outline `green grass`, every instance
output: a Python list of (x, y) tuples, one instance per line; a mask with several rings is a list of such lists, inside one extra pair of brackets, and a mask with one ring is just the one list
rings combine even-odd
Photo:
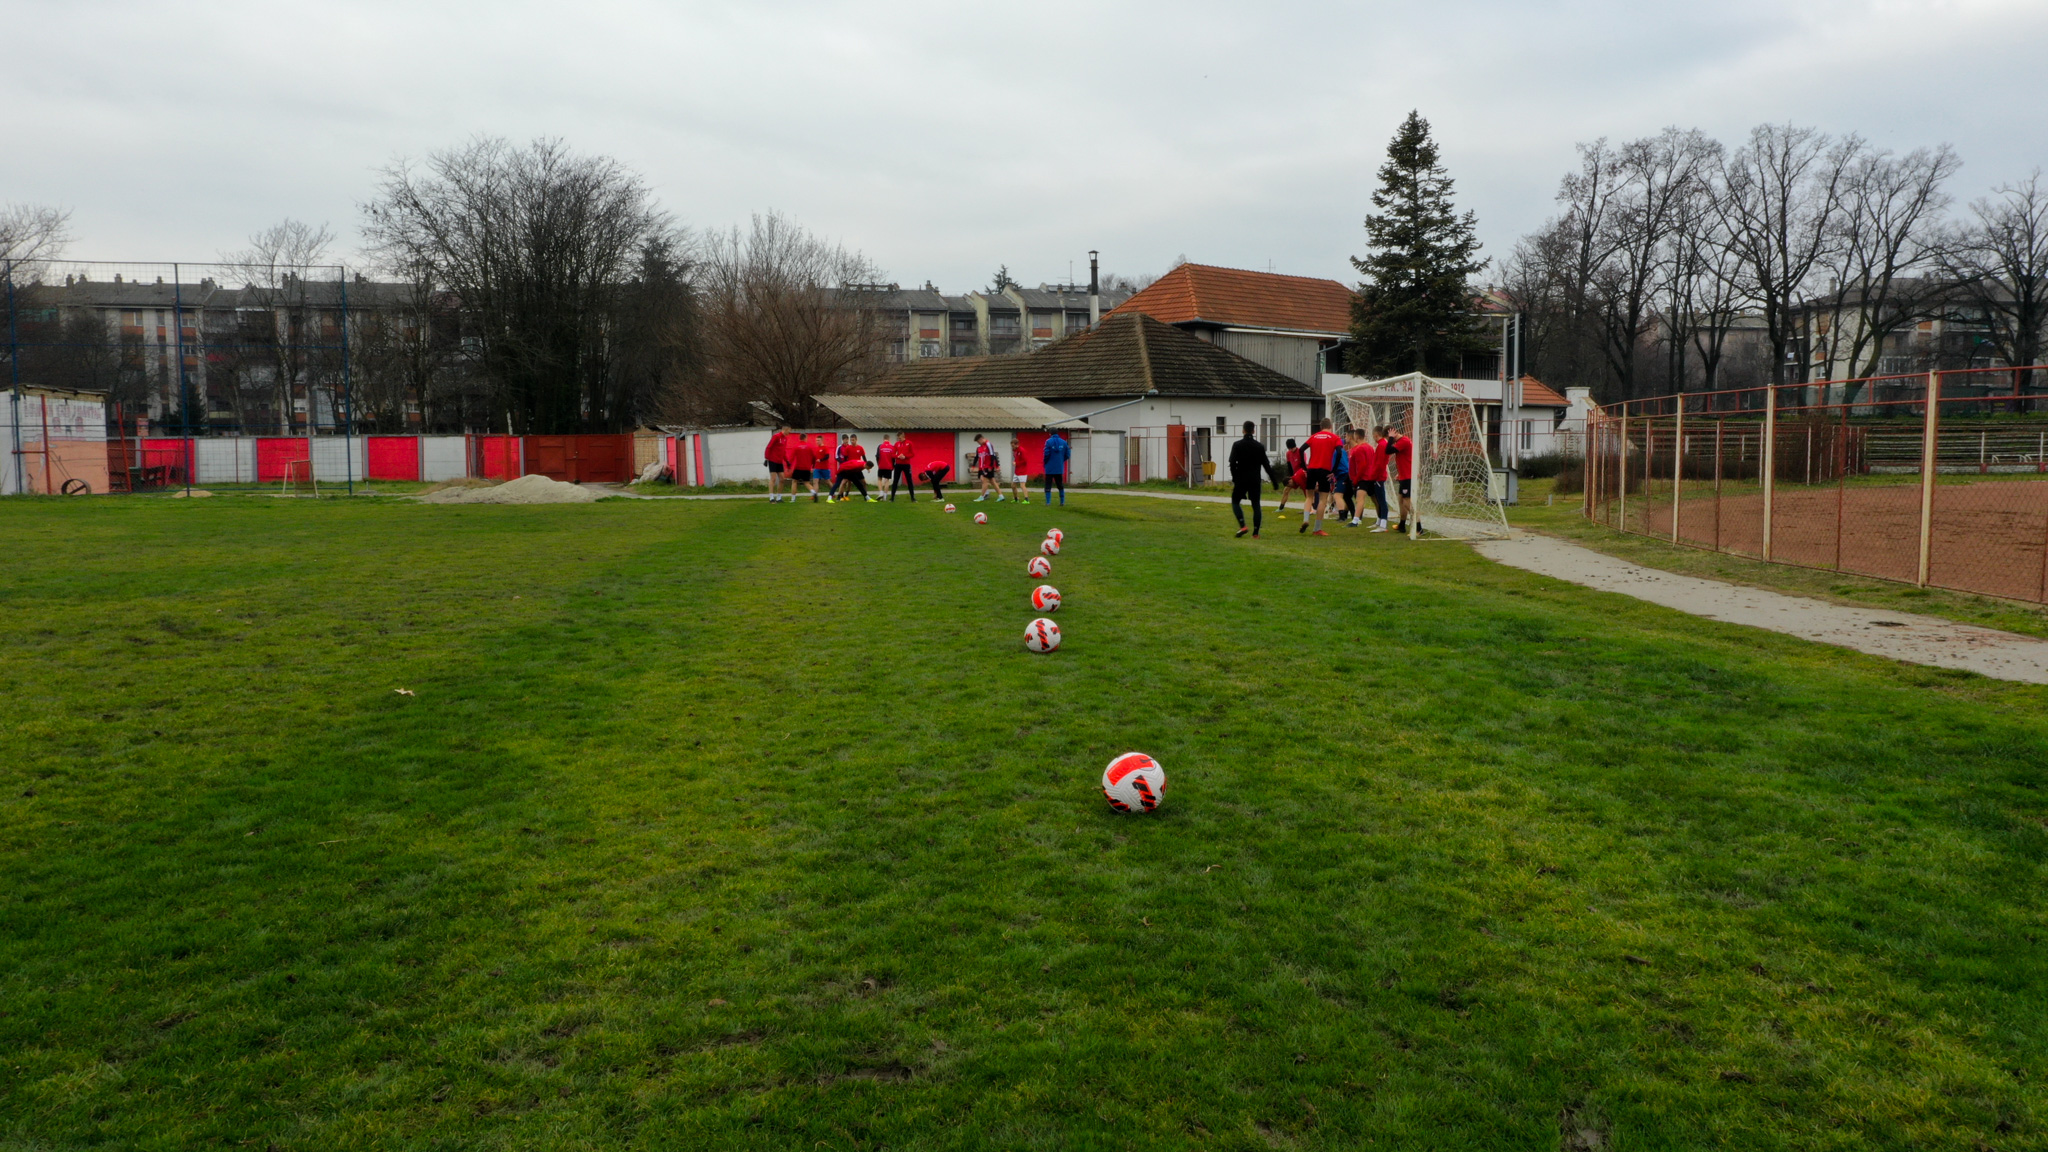
[[(2014, 1149), (2048, 1143), (2046, 690), (1899, 664), (1697, 619), (1486, 563), (1464, 546), (1359, 534), (1231, 541), (1224, 507), (1083, 494), (1062, 511), (1001, 505), (986, 528), (918, 506), (616, 501), (564, 507), (414, 506), (381, 501), (55, 499), (0, 503), (0, 898), (0, 1149), (1525, 1148), (1691, 1149)], [(1023, 651), (1027, 555), (1056, 522), (1066, 647), (1048, 658)], [(1094, 787), (1103, 763), (1127, 748), (1156, 754), (1172, 775), (1166, 808), (1150, 818), (1112, 815)]]

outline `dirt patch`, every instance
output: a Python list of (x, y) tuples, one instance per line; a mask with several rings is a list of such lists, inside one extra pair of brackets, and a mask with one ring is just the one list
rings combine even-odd
[(490, 487), (449, 487), (422, 495), (418, 502), (433, 504), (514, 504), (519, 505), (585, 503), (594, 502), (602, 498), (599, 493), (576, 485), (553, 480), (545, 476), (532, 474)]

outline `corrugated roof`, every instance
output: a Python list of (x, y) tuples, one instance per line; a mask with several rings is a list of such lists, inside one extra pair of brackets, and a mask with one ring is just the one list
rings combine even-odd
[(1085, 426), (1059, 410), (1034, 398), (1010, 396), (887, 396), (821, 395), (816, 398), (857, 430), (1026, 430), (1057, 426)]
[(1116, 307), (1111, 314), (1141, 312), (1169, 324), (1197, 323), (1306, 332), (1339, 336), (1349, 333), (1353, 292), (1338, 281), (1195, 264), (1182, 264)]
[(1143, 314), (1106, 317), (1098, 327), (1072, 334), (1035, 352), (1008, 355), (919, 359), (896, 365), (873, 380), (849, 389), (847, 394), (887, 396), (1024, 396), (1053, 399), (1137, 396), (1155, 389), (1161, 396), (1176, 397), (1318, 399), (1321, 394), (1315, 388)]

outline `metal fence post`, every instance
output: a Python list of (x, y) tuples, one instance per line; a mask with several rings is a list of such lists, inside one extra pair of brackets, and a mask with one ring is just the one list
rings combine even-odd
[(339, 296), (342, 374), (344, 441), (343, 445), (347, 494), (353, 496), (353, 460), (352, 385), (349, 332), (349, 310), (347, 290), (348, 269), (344, 265), (337, 271), (340, 279)]
[(1682, 494), (1682, 478), (1684, 451), (1683, 412), (1683, 398), (1681, 394), (1678, 401), (1674, 425), (1674, 433), (1671, 537), (1672, 543), (1677, 544), (1680, 538), (1680, 502)]
[(182, 316), (182, 286), (181, 265), (173, 263), (174, 312), (173, 319), (181, 420), (184, 430), (184, 469), (188, 496), (192, 489), (196, 467), (196, 453), (193, 443), (191, 425), (191, 401), (186, 371)]
[(1929, 369), (1923, 428), (1923, 441), (1921, 465), (1921, 492), (1916, 585), (1924, 588), (1929, 581), (1931, 554), (1931, 531), (1935, 478), (1938, 467), (1940, 376), (1939, 370)]
[(1777, 397), (1777, 385), (1768, 385), (1766, 389), (1765, 421), (1760, 463), (1762, 470), (1762, 535), (1761, 558), (1767, 562), (1772, 559), (1773, 545), (1773, 510), (1775, 479), (1775, 460)]
[(1617, 475), (1618, 514), (1616, 528), (1621, 531), (1627, 531), (1626, 512), (1626, 486), (1628, 474), (1628, 456), (1629, 442), (1628, 435), (1627, 402), (1624, 400), (1618, 429), (1619, 453)]
[(25, 471), (21, 441), (20, 410), (23, 398), (20, 371), (20, 354), (14, 281), (15, 265), (11, 260), (0, 265), (0, 277), (5, 280), (8, 326), (10, 377), (10, 404), (12, 431), (13, 468), (15, 476), (17, 494), (26, 494)]

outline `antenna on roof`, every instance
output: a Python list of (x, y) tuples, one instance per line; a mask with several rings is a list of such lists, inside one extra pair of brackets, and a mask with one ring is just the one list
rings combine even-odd
[(1100, 316), (1099, 282), (1098, 273), (1098, 250), (1090, 250), (1088, 254), (1090, 267), (1089, 295), (1090, 315), (1090, 329), (1099, 324)]

